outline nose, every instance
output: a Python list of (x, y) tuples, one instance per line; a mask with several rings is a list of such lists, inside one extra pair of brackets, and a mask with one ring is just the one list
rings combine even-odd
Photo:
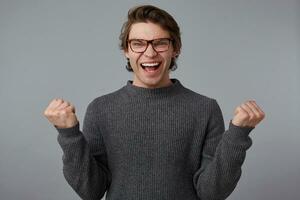
[(153, 57), (157, 55), (157, 53), (154, 49), (151, 43), (150, 42), (146, 49), (144, 53), (145, 56), (149, 57)]

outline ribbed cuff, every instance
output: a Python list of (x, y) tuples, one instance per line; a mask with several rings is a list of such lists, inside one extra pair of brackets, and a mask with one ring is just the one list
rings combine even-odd
[(80, 131), (79, 126), (80, 128), (79, 121), (75, 126), (68, 128), (58, 128), (58, 127), (54, 125), (54, 126), (59, 133), (60, 134), (61, 134), (66, 137), (72, 136), (80, 133)]
[(246, 144), (250, 142), (250, 143), (252, 142), (250, 137), (249, 136), (250, 132), (256, 127), (243, 127), (237, 126), (232, 123), (232, 120), (230, 120), (229, 127), (226, 134), (225, 135), (226, 139), (232, 142), (232, 143), (239, 144)]
[(249, 135), (249, 133), (256, 127), (252, 127), (246, 126), (248, 127), (243, 127), (237, 126), (232, 123), (232, 120), (230, 120), (229, 127), (229, 129), (233, 130), (235, 132), (242, 132), (247, 135)]

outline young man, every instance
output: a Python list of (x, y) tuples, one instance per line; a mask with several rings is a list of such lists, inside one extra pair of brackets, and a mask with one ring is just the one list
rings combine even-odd
[(107, 190), (106, 199), (115, 200), (180, 200), (184, 199), (193, 200), (224, 199), (232, 193), (241, 175), (241, 167), (246, 155), (246, 151), (252, 143), (249, 133), (264, 117), (264, 113), (254, 101), (247, 101), (236, 108), (234, 117), (230, 122), (228, 130), (225, 131), (223, 117), (219, 106), (216, 100), (194, 92), (184, 87), (178, 79), (170, 79), (169, 74), (170, 70), (176, 69), (176, 60), (180, 52), (181, 44), (179, 27), (173, 18), (165, 11), (153, 6), (140, 6), (130, 10), (128, 14), (128, 20), (123, 26), (120, 37), (121, 46), (128, 60), (127, 69), (133, 72), (133, 80), (128, 80), (126, 85), (118, 90), (94, 99), (88, 106), (84, 120), (82, 132), (79, 128), (79, 123), (76, 117), (74, 106), (67, 101), (60, 99), (54, 99), (45, 110), (44, 114), (59, 132), (58, 140), (63, 150), (63, 172), (66, 179), (71, 186), (83, 200), (98, 200), (102, 198)]

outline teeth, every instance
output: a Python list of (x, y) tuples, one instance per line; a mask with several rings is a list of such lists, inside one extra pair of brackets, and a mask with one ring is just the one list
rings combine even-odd
[(145, 67), (152, 67), (157, 66), (160, 64), (158, 63), (142, 63), (141, 65)]

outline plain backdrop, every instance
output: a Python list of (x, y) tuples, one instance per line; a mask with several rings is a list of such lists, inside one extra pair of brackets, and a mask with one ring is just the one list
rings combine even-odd
[(178, 78), (184, 86), (201, 94), (217, 99), (223, 113), (226, 130), (235, 108), (248, 99), (254, 99), (266, 114), (266, 118), (250, 134), (254, 144), (247, 152), (247, 156), (242, 169), (242, 176), (235, 190), (228, 199), (233, 200), (292, 200), (299, 199), (300, 171), (299, 147), (300, 77), (300, 2), (295, 0), (248, 0), (170, 1), (135, 1), (125, 0), (121, 1), (37, 0), (18, 1), (14, 0), (0, 0), (0, 143), (0, 200), (53, 200), (57, 199), (72, 200), (80, 200), (77, 195), (66, 182), (62, 173), (62, 152), (57, 142), (57, 132), (42, 114), (44, 110), (53, 98), (60, 97), (72, 102), (76, 107), (78, 119), (82, 123), (88, 103), (97, 97), (114, 91), (124, 86), (133, 75), (125, 70), (126, 59), (118, 46), (121, 27), (126, 18), (128, 9), (136, 5), (145, 4), (153, 4), (166, 10), (176, 19), (181, 29), (183, 47), (178, 62), (178, 69), (171, 73), (171, 77)]

